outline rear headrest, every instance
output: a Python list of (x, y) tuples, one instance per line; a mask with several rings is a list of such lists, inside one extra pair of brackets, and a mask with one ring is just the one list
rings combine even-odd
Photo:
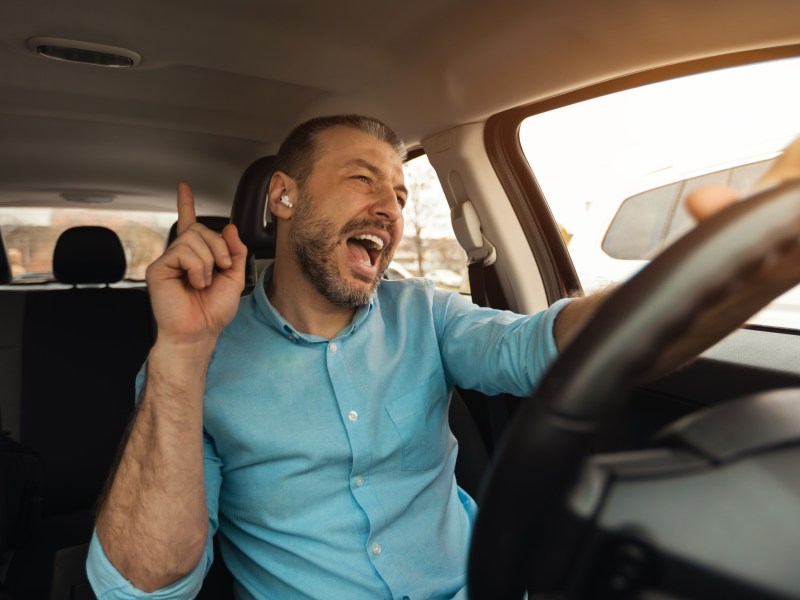
[(12, 278), (12, 272), (8, 257), (7, 251), (1, 233), (0, 236), (0, 286), (10, 282)]
[[(227, 217), (211, 216), (197, 216), (196, 218), (197, 222), (207, 227), (213, 231), (220, 233), (230, 221)], [(171, 227), (168, 234), (167, 245), (168, 246), (177, 238), (177, 222), (174, 222)]]
[(275, 257), (275, 230), (271, 214), (267, 208), (267, 197), (270, 179), (273, 173), (274, 156), (267, 156), (259, 159), (254, 162), (246, 169), (241, 178), (236, 191), (232, 208), (230, 222), (237, 226), (240, 238), (247, 247), (251, 255), (258, 259), (270, 259)]
[(113, 283), (123, 279), (126, 269), (126, 261), (123, 247), (117, 234), (108, 228), (96, 226), (79, 226), (64, 231), (58, 239), (53, 256), (53, 274), (59, 282), (70, 284), (93, 283)]

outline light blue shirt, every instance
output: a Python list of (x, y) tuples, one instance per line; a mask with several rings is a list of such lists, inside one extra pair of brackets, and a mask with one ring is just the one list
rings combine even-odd
[(457, 485), (453, 474), (458, 444), (448, 428), (449, 389), (453, 384), (491, 394), (528, 395), (556, 354), (552, 328), (563, 301), (532, 317), (479, 308), (460, 295), (436, 290), (431, 282), (421, 279), (382, 282), (369, 305), (359, 307), (350, 325), (330, 340), (296, 331), (268, 302), (262, 276), (253, 294), (242, 299), (237, 315), (220, 337), (207, 377), (204, 407), (205, 475), (210, 528), (206, 556), (188, 576), (163, 590), (146, 595), (124, 579), (107, 559), (95, 535), (86, 568), (98, 598), (191, 598), (199, 589), (212, 559), (211, 537), (219, 528), (221, 552), (235, 579), (237, 598), (394, 599), (464, 598), (468, 545), (477, 505)]

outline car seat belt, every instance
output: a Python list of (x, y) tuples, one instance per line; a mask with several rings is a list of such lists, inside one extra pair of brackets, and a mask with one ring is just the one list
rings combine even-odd
[(481, 261), (474, 261), (468, 265), (468, 270), (471, 296), (474, 303), (482, 307), (490, 307), (501, 310), (508, 310), (509, 306), (500, 285), (496, 269), (494, 265), (486, 265)]
[[(468, 256), (468, 271), (472, 301), (479, 306), (507, 310), (509, 306), (501, 287), (498, 274), (495, 266), (496, 254), (495, 248), (482, 232), (479, 218), (471, 202), (467, 200), (451, 209), (451, 219), (456, 237)], [(486, 422), (476, 416), (477, 411), (483, 413), (484, 418), (488, 417), (489, 431), (484, 427), (483, 432), (491, 438), (487, 444), (490, 452), (497, 445), (511, 418), (508, 395), (490, 398), (474, 390), (461, 390), (461, 395), (478, 423)], [(485, 407), (485, 411), (480, 409), (481, 405)]]

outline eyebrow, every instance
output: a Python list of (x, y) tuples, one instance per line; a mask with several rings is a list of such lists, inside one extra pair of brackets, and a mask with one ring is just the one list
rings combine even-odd
[[(380, 168), (373, 164), (361, 158), (355, 158), (347, 161), (344, 165), (346, 167), (358, 167), (366, 169), (376, 177), (381, 177), (383, 174)], [(405, 185), (401, 184), (394, 187), (394, 190), (401, 192), (408, 196), (409, 194), (408, 190)]]

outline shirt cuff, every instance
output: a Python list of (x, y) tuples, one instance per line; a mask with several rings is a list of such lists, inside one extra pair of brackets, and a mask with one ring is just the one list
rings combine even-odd
[(555, 339), (555, 324), (559, 314), (575, 298), (564, 298), (555, 302), (543, 311), (534, 315), (536, 331), (532, 338), (530, 362), (534, 369), (533, 377), (534, 387), (538, 387), (539, 382), (559, 355)]
[(555, 323), (558, 316), (565, 307), (577, 298), (563, 298), (558, 300), (548, 307), (545, 318), (550, 334), (548, 337), (548, 354), (555, 358), (558, 354), (558, 352), (555, 337)]
[(194, 569), (183, 578), (164, 588), (148, 593), (139, 589), (121, 575), (107, 557), (104, 551), (95, 531), (90, 544), (86, 567), (88, 578), (98, 600), (136, 600), (140, 599), (175, 600), (193, 598), (199, 593), (205, 574), (205, 553)]

